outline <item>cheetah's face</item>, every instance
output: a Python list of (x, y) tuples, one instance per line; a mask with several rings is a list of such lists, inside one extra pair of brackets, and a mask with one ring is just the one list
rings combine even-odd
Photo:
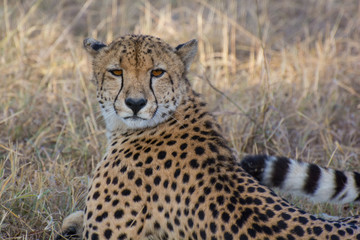
[(173, 48), (161, 40), (150, 36), (140, 36), (128, 35), (112, 42), (108, 46), (93, 39), (84, 39), (84, 46), (93, 58), (93, 65), (94, 79), (97, 85), (97, 95), (108, 130), (114, 130), (125, 125), (126, 128), (136, 129), (156, 126), (160, 123), (166, 121), (176, 110), (185, 92), (186, 84), (186, 80), (184, 76), (197, 50), (197, 44), (196, 39)]

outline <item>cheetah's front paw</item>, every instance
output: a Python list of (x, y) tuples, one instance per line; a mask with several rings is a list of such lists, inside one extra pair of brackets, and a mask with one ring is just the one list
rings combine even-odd
[(83, 220), (84, 212), (82, 211), (76, 211), (65, 218), (62, 225), (61, 232), (58, 236), (57, 234), (56, 240), (71, 239), (73, 240), (78, 239), (82, 239), (83, 225)]

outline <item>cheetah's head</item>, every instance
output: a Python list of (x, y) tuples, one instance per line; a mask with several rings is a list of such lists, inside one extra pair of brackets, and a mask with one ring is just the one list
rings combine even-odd
[(135, 129), (151, 127), (155, 126), (169, 119), (175, 111), (186, 93), (188, 83), (185, 77), (186, 72), (190, 65), (197, 51), (197, 41), (193, 40), (173, 48), (160, 39), (151, 36), (137, 35), (128, 35), (118, 39), (107, 45), (91, 38), (84, 39), (84, 46), (87, 51), (92, 57), (93, 71), (93, 79), (97, 86), (97, 95), (107, 127), (108, 132), (118, 129), (130, 128)]

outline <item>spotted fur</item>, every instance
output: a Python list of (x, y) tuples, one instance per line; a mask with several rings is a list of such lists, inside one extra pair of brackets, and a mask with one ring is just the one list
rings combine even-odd
[[(212, 115), (208, 112), (204, 103), (199, 95), (193, 91), (186, 77), (187, 70), (196, 52), (197, 44), (194, 40), (174, 48), (158, 38), (140, 35), (128, 35), (114, 41), (108, 46), (91, 39), (85, 40), (85, 47), (92, 56), (95, 81), (97, 85), (97, 96), (105, 118), (108, 135), (108, 147), (104, 157), (97, 167), (87, 197), (83, 221), (83, 239), (103, 239), (253, 239), (360, 239), (359, 217), (355, 217), (334, 222), (317, 218), (292, 206), (243, 170), (221, 133), (220, 127)], [(121, 76), (114, 77), (111, 72), (115, 68), (124, 72)], [(136, 107), (125, 104), (128, 98), (136, 99)], [(159, 69), (165, 72), (159, 77), (154, 77), (151, 72)]]

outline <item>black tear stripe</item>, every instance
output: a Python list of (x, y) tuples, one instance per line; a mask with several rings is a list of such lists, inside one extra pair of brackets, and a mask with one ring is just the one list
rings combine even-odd
[(303, 190), (308, 194), (313, 194), (318, 188), (319, 184), (319, 180), (321, 176), (321, 171), (320, 167), (314, 164), (310, 164), (308, 165), (307, 174), (307, 178), (306, 178), (304, 183)]
[(120, 89), (115, 98), (113, 103), (113, 107), (115, 111), (116, 114), (118, 114), (117, 110), (116, 109), (115, 104), (117, 100), (119, 95), (120, 95), (121, 90), (122, 91), (124, 84), (124, 80), (122, 76), (121, 78), (121, 85)]
[(278, 157), (274, 162), (272, 168), (271, 179), (272, 185), (276, 187), (280, 187), (286, 178), (287, 175), (289, 171), (290, 160), (288, 158), (282, 157)]
[(100, 88), (100, 90), (103, 90), (103, 86), (105, 78), (105, 71), (102, 76)]
[(153, 95), (155, 100), (156, 108), (152, 117), (153, 118), (157, 112), (158, 108), (158, 103), (157, 98), (154, 92), (152, 85), (152, 78), (150, 74), (150, 80), (149, 87)]
[(172, 86), (174, 85), (173, 81), (170, 75), (169, 74), (169, 79)]
[(360, 173), (354, 172), (353, 175), (356, 186), (359, 193), (357, 197), (354, 201), (360, 201)]
[(336, 187), (335, 188), (335, 192), (332, 196), (331, 199), (334, 199), (344, 188), (347, 182), (347, 178), (343, 172), (336, 170), (335, 173), (335, 182), (334, 182)]

